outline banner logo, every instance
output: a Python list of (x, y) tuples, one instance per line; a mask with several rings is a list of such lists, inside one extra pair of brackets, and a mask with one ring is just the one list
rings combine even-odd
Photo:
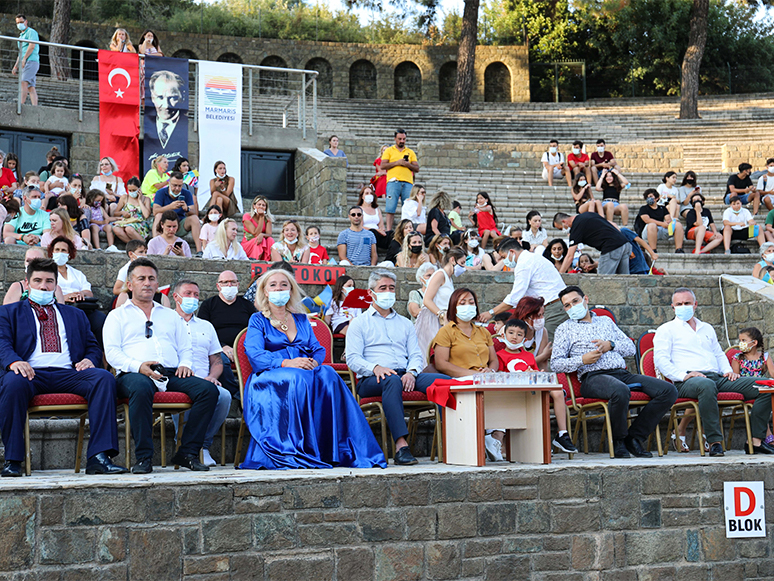
[(206, 79), (205, 86), (205, 95), (209, 105), (216, 107), (227, 107), (232, 105), (237, 96), (237, 89), (232, 79), (218, 76)]
[(724, 507), (726, 527), (726, 538), (732, 538), (766, 537), (765, 507), (764, 500), (764, 484), (761, 480), (752, 482), (724, 482)]

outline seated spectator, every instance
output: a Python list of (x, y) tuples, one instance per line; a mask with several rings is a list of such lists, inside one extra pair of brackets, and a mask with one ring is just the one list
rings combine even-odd
[(588, 155), (583, 152), (583, 142), (579, 140), (575, 140), (572, 145), (572, 152), (567, 157), (568, 165), (574, 177), (581, 173), (585, 175), (588, 183), (591, 184), (592, 182), (590, 166), (590, 159)]
[(416, 225), (416, 230), (424, 235), (426, 233), (427, 221), (425, 201), (426, 195), (426, 191), (423, 186), (416, 184), (412, 188), (408, 199), (403, 203), (401, 213), (401, 220), (409, 219)]
[(175, 312), (156, 303), (153, 299), (158, 290), (158, 268), (148, 258), (139, 258), (130, 265), (127, 275), (127, 285), (132, 294), (132, 299), (109, 313), (105, 325), (105, 356), (108, 362), (117, 372), (117, 396), (129, 399), (129, 418), (135, 446), (135, 463), (131, 471), (136, 474), (147, 474), (153, 471), (152, 404), (156, 390), (186, 393), (193, 402), (177, 453), (171, 459), (169, 463), (197, 471), (206, 471), (210, 468), (199, 462), (198, 456), (217, 404), (218, 390), (214, 384), (193, 375), (192, 343), (184, 322)]
[(162, 188), (168, 186), (169, 182), (169, 177), (167, 173), (169, 164), (168, 159), (162, 155), (155, 158), (151, 161), (151, 169), (145, 174), (141, 187), (142, 194), (154, 200), (157, 191)]
[(402, 251), (403, 243), (406, 236), (411, 232), (415, 231), (414, 223), (410, 220), (401, 220), (393, 232), (392, 239), (389, 244), (385, 260), (396, 264), (398, 254)]
[(442, 235), (437, 235), (432, 238), (427, 248), (427, 252), (430, 263), (437, 266), (441, 263), (444, 255), (452, 247), (452, 242), (449, 235), (441, 234)]
[(10, 169), (13, 175), (15, 181), (18, 183), (20, 174), (19, 169), (19, 160), (17, 154), (10, 152), (4, 156), (2, 163), (2, 167), (6, 169)]
[(330, 326), (334, 334), (339, 334), (346, 335), (350, 322), (362, 313), (362, 308), (343, 307), (343, 304), (350, 291), (356, 288), (354, 280), (350, 277), (346, 275), (341, 275), (337, 279), (333, 289), (330, 305), (324, 315), (325, 322)]
[[(536, 371), (540, 370), (533, 354), (526, 350), (525, 345), (526, 334), (530, 329), (527, 323), (519, 319), (511, 319), (504, 325), (503, 348), (496, 352), (498, 359), (500, 371), (505, 372)], [(562, 388), (549, 392), (552, 400), (557, 426), (557, 434), (551, 443), (558, 449), (567, 453), (577, 453), (577, 448), (574, 446), (567, 430), (567, 419), (566, 396)]]
[(83, 249), (87, 246), (84, 241), (75, 231), (72, 227), (69, 217), (66, 210), (62, 208), (58, 208), (49, 213), (50, 229), (41, 235), (40, 247), (47, 248), (55, 238), (62, 237), (68, 238), (73, 244), (77, 251)]
[(495, 315), (492, 320), (493, 331), (492, 335), (496, 351), (498, 351), (503, 348), (504, 344), (502, 340), (504, 336), (506, 323), (513, 318), (513, 313), (510, 311), (506, 311)]
[(191, 258), (191, 251), (188, 243), (177, 235), (179, 228), (178, 217), (174, 210), (168, 210), (161, 214), (161, 218), (156, 228), (158, 235), (153, 238), (148, 244), (148, 255), (159, 255), (184, 257)]
[(597, 274), (598, 265), (588, 253), (582, 253), (578, 259), (577, 267), (575, 269), (568, 271), (571, 272), (589, 274)]
[[(209, 181), (210, 198), (208, 203), (210, 207), (213, 205), (217, 205), (221, 207), (224, 215), (228, 217), (234, 214), (238, 208), (236, 201), (232, 204), (233, 193), (235, 186), (235, 177), (227, 175), (225, 162), (221, 161), (216, 161), (214, 165), (214, 172), (215, 176)], [(259, 196), (254, 198), (252, 207), (255, 208), (255, 202), (260, 198), (266, 201), (266, 198)], [(267, 203), (263, 213), (268, 213), (268, 205)], [(255, 212), (250, 213), (255, 217)], [(269, 230), (268, 235), (272, 234)], [(258, 232), (262, 231), (259, 228)]]
[(413, 232), (404, 238), (403, 247), (402, 251), (397, 257), (397, 262), (395, 266), (405, 268), (416, 268), (422, 264), (429, 261), (429, 257), (424, 248), (423, 239), (422, 235), (418, 232)]
[(774, 284), (774, 255), (774, 242), (767, 242), (762, 244), (759, 249), (761, 260), (753, 266), (752, 276), (770, 284)]
[(680, 217), (686, 218), (688, 211), (692, 208), (691, 201), (691, 197), (695, 194), (701, 194), (702, 189), (697, 183), (697, 177), (695, 172), (689, 170), (685, 173), (676, 197), (669, 199), (667, 207), (674, 222)]
[(460, 245), (466, 253), (466, 260), (465, 265), (468, 270), (494, 270), (494, 265), (491, 258), (480, 246), (480, 238), (475, 230), (469, 230), (462, 236)]
[(203, 254), (203, 259), (247, 260), (250, 260), (237, 240), (238, 232), (238, 227), (236, 222), (232, 218), (227, 218), (220, 223), (217, 229), (215, 239), (212, 243), (208, 245)]
[(755, 453), (774, 454), (774, 447), (762, 441), (766, 436), (767, 427), (771, 414), (770, 394), (758, 391), (754, 377), (741, 378), (733, 370), (724, 352), (718, 342), (714, 327), (695, 318), (696, 299), (694, 294), (689, 288), (678, 288), (671, 297), (676, 319), (663, 324), (658, 328), (654, 338), (654, 364), (664, 377), (674, 382), (679, 398), (697, 398), (703, 430), (709, 443), (709, 456), (724, 456), (723, 437), (718, 408), (718, 392), (740, 392), (746, 400), (755, 400), (750, 415), (753, 449)]
[(755, 225), (754, 218), (747, 209), (742, 207), (743, 202), (741, 198), (733, 195), (730, 199), (730, 207), (725, 210), (723, 216), (723, 242), (725, 250), (725, 254), (731, 254), (731, 240), (737, 240), (742, 241), (750, 239), (756, 239), (760, 247), (765, 241), (764, 229)]
[[(255, 303), (258, 312), (251, 316), (244, 343), (245, 350), (254, 373), (247, 379), (244, 391), (243, 415), (251, 436), (245, 460), (240, 467), (254, 469), (330, 468), (334, 466), (371, 468), (387, 466), (386, 462), (367, 421), (349, 390), (333, 368), (322, 364), (326, 353), (316, 338), (301, 302), (301, 292), (293, 276), (282, 270), (269, 270), (258, 279)], [(366, 351), (362, 348), (357, 350), (362, 359)], [(281, 415), (266, 410), (284, 410)], [(384, 324), (378, 332), (384, 336)], [(367, 370), (372, 371), (376, 366), (372, 363)], [(396, 341), (398, 337), (391, 335), (389, 340)]]
[(599, 266), (599, 274), (629, 274), (628, 266), (631, 247), (625, 236), (620, 233), (619, 229), (608, 221), (593, 213), (587, 213), (571, 216), (559, 212), (554, 217), (554, 227), (558, 229), (570, 228), (569, 239), (569, 247), (560, 270), (561, 273), (567, 272), (572, 264), (575, 252), (580, 244), (594, 248), (600, 251)]
[(366, 184), (361, 190), (358, 197), (358, 204), (363, 213), (362, 222), (363, 228), (369, 231), (374, 235), (376, 242), (378, 248), (387, 248), (389, 244), (389, 237), (392, 233), (385, 230), (383, 214), (378, 206), (378, 200), (375, 194), (374, 187), (370, 184)]
[(635, 222), (635, 230), (637, 234), (647, 240), (650, 247), (656, 250), (658, 240), (667, 240), (673, 237), (676, 253), (683, 253), (684, 231), (681, 223), (672, 221), (666, 206), (659, 204), (660, 193), (652, 188), (647, 188), (643, 194), (647, 204), (641, 206)]
[(18, 214), (21, 208), (18, 200), (14, 198), (7, 199), (0, 199), (0, 224), (13, 220)]
[(386, 196), (386, 191), (387, 177), (386, 179), (387, 172), (381, 168), (382, 159), (381, 158), (383, 153), (390, 146), (385, 144), (381, 147), (379, 156), (372, 164), (375, 168), (375, 175), (371, 177), (370, 183), (374, 186), (376, 198), (380, 198)]
[(435, 265), (428, 262), (425, 262), (417, 268), (415, 277), (421, 288), (410, 291), (407, 303), (407, 310), (409, 314), (411, 322), (415, 323), (417, 317), (423, 306), (424, 295), (426, 291), (428, 282), (432, 276), (438, 269)]
[(3, 233), (4, 243), (9, 245), (20, 244), (31, 246), (36, 246), (40, 244), (42, 234), (50, 229), (50, 222), (49, 215), (41, 207), (42, 203), (40, 190), (35, 186), (27, 186), (24, 191), (23, 198), (23, 206), (15, 218), (3, 225)]
[(450, 223), (450, 235), (452, 239), (453, 245), (458, 245), (461, 237), (465, 230), (460, 213), (462, 210), (461, 204), (456, 200), (452, 202), (452, 209), (449, 213), (448, 216)]
[(444, 190), (439, 190), (432, 198), (429, 205), (429, 211), (427, 217), (427, 227), (425, 235), (425, 244), (429, 244), (434, 237), (440, 235), (444, 235), (449, 236), (451, 231), (451, 223), (446, 213), (451, 207), (451, 201), (448, 195)]
[(522, 240), (526, 241), (530, 246), (530, 251), (534, 252), (539, 246), (547, 247), (548, 243), (548, 238), (546, 230), (542, 226), (542, 217), (539, 211), (533, 210), (528, 212), (526, 218), (528, 228), (522, 235)]
[(147, 256), (147, 245), (144, 240), (131, 240), (126, 244), (125, 248), (129, 261), (119, 269), (113, 289), (113, 294), (118, 295), (126, 291), (126, 282), (128, 269), (131, 263), (138, 258)]
[(90, 242), (91, 237), (90, 226), (84, 212), (79, 206), (78, 202), (74, 196), (67, 194), (59, 197), (57, 201), (58, 207), (64, 209), (68, 216), (70, 224), (73, 229), (82, 239), (85, 245), (90, 249), (92, 249)]
[[(18, 185), (18, 180), (15, 173), (16, 165), (19, 161), (15, 159), (11, 160), (9, 159), (12, 154), (7, 155), (0, 149), (0, 165), (3, 169), (0, 169), (0, 193), (5, 198), (12, 196)], [(13, 164), (13, 168), (9, 167)]]
[(99, 161), (98, 174), (93, 179), (88, 190), (96, 189), (102, 192), (106, 200), (106, 205), (109, 215), (113, 216), (119, 198), (127, 193), (123, 180), (115, 173), (119, 169), (114, 160), (110, 157), (104, 157)]
[[(329, 139), (329, 147), (322, 152), (327, 156), (347, 159), (346, 154), (342, 150), (338, 149), (339, 139), (336, 135), (332, 135)], [(347, 167), (349, 167), (348, 160), (347, 162)]]
[(256, 196), (251, 203), (251, 209), (249, 213), (245, 213), (242, 218), (244, 233), (242, 245), (249, 258), (267, 261), (271, 260), (271, 250), (275, 240), (271, 236), (274, 219), (268, 208), (268, 200), (262, 196)]
[[(664, 381), (643, 375), (628, 373), (625, 358), (634, 356), (634, 344), (610, 318), (596, 316), (588, 307), (589, 300), (578, 286), (569, 286), (560, 293), (561, 302), (570, 319), (558, 327), (554, 339), (550, 363), (553, 371), (560, 373), (577, 373), (581, 383), (581, 393), (584, 398), (597, 398), (607, 400), (614, 444), (614, 454), (616, 458), (641, 457), (649, 458), (653, 455), (643, 447), (642, 442), (656, 429), (662, 416), (669, 411), (678, 396), (674, 386)], [(637, 416), (628, 424), (630, 395), (634, 390), (643, 392), (652, 398), (650, 402), (639, 409)]]
[(83, 186), (83, 176), (76, 173), (71, 175), (70, 180), (70, 190), (69, 195), (75, 199), (79, 208), (85, 205), (85, 198), (86, 192)]
[(183, 237), (187, 231), (192, 234), (197, 251), (196, 256), (201, 258), (202, 252), (202, 244), (200, 238), (200, 224), (198, 216), (198, 210), (192, 193), (183, 187), (183, 177), (181, 173), (175, 172), (169, 177), (169, 185), (159, 189), (155, 195), (153, 204), (154, 224), (158, 224), (159, 220), (168, 211), (174, 212), (178, 223), (177, 234)]
[(552, 352), (552, 343), (545, 325), (545, 301), (542, 297), (528, 296), (523, 296), (514, 307), (512, 317), (524, 322), (527, 326), (524, 337), (524, 348), (533, 355), (536, 364), (539, 369), (545, 371), (550, 371), (549, 363)]
[[(199, 172), (191, 168), (190, 162), (184, 157), (180, 157), (176, 160), (170, 175), (176, 172), (182, 173), (183, 177), (184, 187), (192, 192), (195, 200), (198, 192), (198, 186)], [(210, 205), (212, 204), (212, 200), (210, 200)], [(198, 201), (196, 205), (198, 206)]]
[(594, 198), (592, 188), (586, 177), (585, 173), (579, 173), (574, 177), (571, 189), (571, 193), (576, 209), (577, 214), (588, 212), (595, 212), (604, 217), (604, 213), (601, 201)]
[(219, 293), (203, 301), (200, 306), (198, 315), (200, 319), (210, 322), (214, 327), (222, 348), (221, 357), (223, 369), (218, 381), (236, 398), (240, 397), (238, 384), (230, 365), (235, 361), (234, 347), (238, 334), (248, 326), (250, 317), (256, 312), (253, 303), (238, 295), (239, 283), (237, 275), (229, 270), (221, 272), (218, 276), (216, 287)]
[(309, 259), (310, 253), (308, 248), (305, 244), (300, 225), (294, 220), (288, 220), (283, 223), (282, 230), (282, 240), (274, 243), (271, 248), (271, 260), (275, 262), (279, 261), (309, 263)]
[(362, 221), (363, 212), (360, 206), (352, 206), (349, 210), (350, 227), (339, 234), (337, 240), (337, 250), (340, 264), (344, 261), (348, 264), (359, 266), (372, 266), (376, 264), (377, 258), (376, 240), (373, 233), (363, 228)]
[[(690, 196), (689, 202), (691, 207), (686, 215), (687, 238), (690, 240), (695, 240), (696, 245), (693, 254), (708, 253), (713, 249), (721, 244), (723, 237), (717, 230), (713, 217), (709, 209), (705, 207), (705, 201), (704, 196), (700, 193), (695, 193)], [(702, 249), (702, 243), (707, 244)]]
[(543, 256), (547, 259), (559, 270), (560, 270), (565, 258), (568, 253), (568, 248), (563, 239), (556, 238), (551, 241), (543, 252)]
[(86, 197), (86, 205), (84, 209), (84, 218), (88, 220), (91, 233), (91, 237), (87, 242), (92, 245), (94, 249), (101, 249), (99, 233), (104, 231), (108, 246), (105, 252), (121, 252), (114, 246), (114, 238), (112, 222), (120, 220), (118, 217), (114, 218), (109, 215), (104, 193), (98, 189), (94, 189), (89, 191)]
[(497, 226), (497, 216), (495, 208), (487, 192), (478, 192), (476, 199), (476, 204), (469, 214), (469, 218), (472, 224), (476, 226), (478, 233), (481, 238), (481, 248), (484, 250), (489, 239), (494, 239), (502, 235)]
[(327, 265), (330, 259), (326, 248), (320, 244), (320, 229), (316, 226), (308, 226), (306, 229), (306, 238), (309, 243), (309, 263), (315, 265)]
[(119, 198), (114, 215), (120, 219), (112, 224), (114, 234), (123, 242), (127, 243), (132, 240), (143, 240), (151, 234), (151, 204), (149, 199), (141, 194), (139, 178), (133, 177), (128, 180), (126, 187), (127, 193)]
[(206, 221), (202, 224), (199, 237), (202, 243), (202, 246), (205, 252), (208, 245), (214, 241), (218, 226), (222, 217), (222, 209), (217, 205), (210, 205), (208, 208)]
[(416, 390), (426, 393), (427, 388), (437, 379), (448, 379), (443, 374), (421, 373), (425, 366), (424, 355), (417, 343), (417, 337), (413, 327), (407, 319), (397, 314), (393, 308), (397, 287), (395, 274), (386, 270), (373, 270), (368, 279), (369, 293), (373, 300), (371, 307), (351, 322), (346, 340), (346, 363), (358, 378), (357, 390), (360, 397), (381, 397), (385, 416), (395, 444), (394, 463), (398, 465), (412, 465), (418, 463), (409, 448), (406, 438), (409, 433), (404, 417), (402, 392)]
[(122, 28), (117, 28), (112, 37), (109, 46), (109, 51), (120, 52), (136, 53), (136, 50), (132, 44), (128, 34), (126, 30)]
[(632, 251), (629, 258), (629, 266), (630, 274), (636, 274), (641, 275), (650, 273), (650, 267), (646, 260), (644, 252), (648, 253), (651, 259), (651, 263), (655, 263), (658, 258), (658, 254), (651, 248), (647, 242), (640, 237), (631, 229), (622, 227), (620, 231), (629, 241)]
[(750, 176), (752, 172), (752, 166), (748, 163), (743, 163), (738, 166), (739, 172), (731, 175), (728, 179), (724, 201), (727, 204), (731, 204), (731, 200), (733, 196), (739, 197), (743, 205), (753, 203), (753, 215), (757, 215), (760, 204), (760, 196), (752, 182)]
[(764, 340), (761, 331), (755, 327), (748, 327), (740, 330), (738, 336), (738, 344), (739, 352), (734, 355), (731, 362), (731, 365), (734, 372), (742, 377), (748, 377), (763, 378), (767, 376), (770, 378), (774, 377), (774, 361), (771, 360), (768, 353), (764, 351)]
[(60, 161), (52, 164), (52, 174), (43, 185), (44, 198), (42, 204), (44, 209), (48, 211), (57, 207), (56, 201), (59, 196), (64, 194), (69, 193), (69, 180), (66, 174), (67, 169), (64, 163)]
[(614, 215), (619, 215), (623, 226), (627, 226), (629, 214), (628, 205), (620, 202), (620, 193), (629, 182), (619, 173), (617, 169), (603, 171), (596, 185), (596, 191), (602, 192), (602, 205), (606, 219), (612, 223)]
[[(11, 304), (28, 298), (29, 294), (29, 287), (26, 275), (23, 280), (11, 284), (5, 294), (3, 300), (3, 305)], [(25, 254), (24, 267), (26, 273), (32, 260), (37, 258), (42, 259), (47, 259), (47, 252), (40, 247), (29, 247)], [(64, 304), (64, 298), (60, 287), (56, 284), (55, 291), (55, 301), (61, 304)]]
[[(255, 301), (257, 285), (258, 281), (263, 274), (256, 272), (252, 278), (250, 284), (244, 294), (244, 298), (252, 304)], [(290, 263), (283, 261), (278, 261), (271, 264), (268, 268), (266, 272), (273, 270), (283, 270), (292, 276), (295, 276), (295, 271), (293, 267)]]
[(619, 175), (623, 177), (619, 166), (612, 152), (606, 150), (606, 145), (605, 140), (600, 138), (596, 143), (596, 151), (592, 152), (590, 158), (592, 174), (595, 180), (597, 186), (602, 175), (603, 171), (607, 170), (611, 172), (617, 170)]
[[(201, 450), (204, 465), (209, 467), (217, 465), (209, 450), (217, 433), (228, 415), (232, 399), (231, 393), (219, 383), (219, 378), (223, 373), (222, 351), (216, 331), (211, 323), (194, 315), (199, 305), (199, 288), (197, 283), (191, 280), (180, 280), (174, 285), (173, 294), (177, 313), (183, 321), (190, 337), (193, 375), (210, 382), (217, 387), (218, 397), (212, 417), (206, 430)], [(173, 419), (177, 433), (179, 415), (175, 414)], [(184, 413), (184, 421), (187, 421), (190, 411)]]
[(116, 410), (116, 383), (112, 374), (100, 367), (102, 363), (102, 353), (91, 331), (85, 315), (77, 309), (54, 303), (54, 294), (57, 284), (57, 265), (51, 260), (37, 258), (32, 260), (26, 274), (29, 291), (28, 300), (9, 304), (0, 310), (0, 366), (3, 371), (0, 377), (0, 404), (4, 412), (0, 415), (0, 429), (5, 450), (5, 463), (0, 475), (7, 477), (22, 477), (22, 461), (25, 455), (24, 432), (28, 406), (33, 395), (45, 393), (75, 393), (88, 401), (90, 434), (87, 455), (86, 474), (118, 474), (126, 472), (125, 468), (112, 463), (110, 458), (118, 453)]
[(761, 201), (769, 212), (774, 210), (774, 158), (769, 158), (766, 163), (767, 165), (767, 172), (759, 177), (756, 188)]
[(552, 139), (549, 143), (548, 151), (544, 152), (541, 158), (541, 162), (543, 166), (542, 175), (542, 179), (547, 180), (549, 186), (553, 186), (553, 179), (560, 179), (564, 176), (567, 181), (568, 187), (571, 187), (571, 171), (565, 167), (564, 155), (559, 150), (557, 139)]

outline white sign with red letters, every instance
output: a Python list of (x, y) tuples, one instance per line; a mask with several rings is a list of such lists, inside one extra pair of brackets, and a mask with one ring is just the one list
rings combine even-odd
[(753, 482), (724, 482), (724, 507), (727, 538), (739, 538), (766, 537), (765, 509), (764, 498), (764, 484), (761, 480)]

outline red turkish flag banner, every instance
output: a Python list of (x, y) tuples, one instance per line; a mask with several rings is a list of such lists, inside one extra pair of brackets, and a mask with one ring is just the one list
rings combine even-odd
[(100, 158), (107, 157), (113, 158), (119, 168), (116, 174), (126, 182), (133, 176), (141, 177), (139, 173), (139, 114), (140, 102), (139, 57), (134, 53), (123, 53), (104, 50), (100, 50), (98, 54), (99, 77), (100, 131)]

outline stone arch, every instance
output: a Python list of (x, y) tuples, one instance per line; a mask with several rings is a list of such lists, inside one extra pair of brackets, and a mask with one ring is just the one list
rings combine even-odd
[(484, 100), (487, 102), (511, 102), (511, 74), (509, 68), (503, 63), (498, 61), (489, 64), (485, 70), (484, 81)]
[(421, 100), (422, 92), (422, 76), (419, 68), (413, 61), (404, 61), (397, 65), (394, 72), (394, 96), (395, 100)]
[(229, 63), (242, 64), (243, 62), (242, 58), (238, 54), (230, 52), (226, 52), (217, 57), (217, 62), (224, 62)]
[[(259, 71), (259, 91), (261, 94), (282, 95), (288, 94), (288, 73), (277, 71)], [(264, 58), (260, 65), (262, 66), (280, 68), (288, 68), (286, 61), (282, 58), (275, 55)]]
[(449, 61), (442, 65), (439, 70), (439, 101), (451, 101), (452, 99), (457, 76), (457, 61)]
[[(80, 71), (80, 55), (83, 51), (83, 66), (84, 71), (83, 76), (84, 80), (98, 81), (98, 74), (97, 53), (84, 51), (71, 50), (71, 75), (73, 79), (79, 79)], [(93, 41), (87, 40), (76, 42), (74, 46), (90, 48), (99, 48)]]
[[(317, 81), (317, 92), (319, 97), (332, 97), (333, 78), (331, 65), (329, 61), (323, 58), (317, 57), (309, 60), (304, 67), (307, 70), (314, 70), (318, 72)], [(311, 85), (309, 91), (311, 94)]]
[(193, 60), (198, 60), (198, 56), (192, 51), (187, 49), (180, 49), (173, 53), (172, 57), (177, 58)]
[(377, 72), (375, 66), (369, 61), (364, 58), (353, 63), (350, 68), (350, 99), (375, 99), (377, 94)]

